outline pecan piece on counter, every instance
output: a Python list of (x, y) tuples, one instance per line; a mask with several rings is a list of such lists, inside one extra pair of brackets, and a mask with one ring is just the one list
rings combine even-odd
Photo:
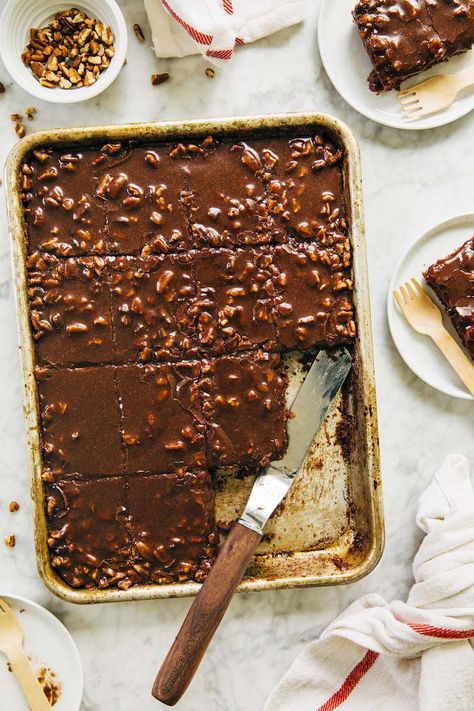
[(151, 82), (153, 86), (156, 86), (161, 84), (167, 81), (170, 77), (168, 73), (163, 73), (159, 74), (152, 74), (151, 77)]

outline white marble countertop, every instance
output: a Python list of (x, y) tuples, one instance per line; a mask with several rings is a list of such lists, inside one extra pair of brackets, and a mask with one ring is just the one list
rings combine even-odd
[[(37, 102), (12, 85), (1, 63), (0, 76), (8, 91), (0, 97), (0, 165), (16, 139), (9, 115), (33, 104), (40, 110), (30, 129), (91, 124), (240, 115), (299, 110), (323, 110), (347, 121), (361, 141), (380, 424), (387, 539), (385, 553), (378, 567), (365, 579), (351, 586), (237, 595), (185, 699), (176, 707), (184, 711), (259, 711), (267, 695), (305, 643), (314, 638), (340, 610), (363, 593), (376, 591), (388, 598), (405, 595), (411, 582), (411, 559), (420, 539), (414, 520), (417, 497), (441, 459), (449, 452), (464, 452), (474, 463), (474, 408), (472, 403), (451, 399), (432, 390), (408, 371), (396, 352), (388, 332), (385, 314), (387, 285), (393, 268), (409, 243), (427, 227), (451, 215), (474, 210), (473, 173), (474, 159), (473, 114), (450, 126), (428, 132), (403, 132), (378, 126), (353, 112), (332, 88), (321, 65), (316, 44), (317, 3), (311, 3), (306, 23), (237, 51), (231, 65), (211, 80), (204, 75), (204, 62), (198, 57), (166, 62), (157, 61), (147, 44), (139, 45), (131, 31), (127, 65), (114, 85), (96, 100), (68, 108)], [(8, 233), (2, 195), (0, 209), (0, 589), (32, 598), (58, 615), (73, 634), (82, 656), (86, 683), (83, 711), (144, 711), (160, 707), (149, 695), (153, 677), (191, 602), (187, 599), (82, 607), (65, 604), (49, 594), (38, 578), (34, 558), (14, 305), (10, 273)], [(129, 28), (138, 21), (149, 33), (142, 2), (121, 1)], [(156, 72), (170, 71), (170, 82), (152, 88), (149, 75)], [(10, 550), (2, 544), (5, 534), (16, 533), (18, 545)], [(19, 513), (10, 514), (7, 505), (13, 498), (22, 504)]]

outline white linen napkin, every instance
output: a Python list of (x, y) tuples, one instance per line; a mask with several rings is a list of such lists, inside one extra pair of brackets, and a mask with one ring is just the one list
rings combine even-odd
[(266, 703), (264, 711), (332, 711), (336, 709), (359, 711), (472, 711), (474, 707), (474, 650), (469, 640), (474, 638), (474, 492), (470, 481), (469, 464), (465, 457), (458, 455), (448, 457), (420, 498), (416, 522), (426, 535), (414, 560), (413, 567), (415, 582), (405, 603), (400, 601), (386, 602), (378, 594), (370, 594), (355, 602), (328, 626), (320, 638), (299, 655)]
[(152, 32), (152, 38), (155, 52), (158, 57), (182, 57), (187, 55), (201, 53), (210, 62), (223, 65), (232, 57), (233, 49), (237, 45), (249, 43), (283, 28), (301, 22), (305, 14), (306, 0), (144, 0)]

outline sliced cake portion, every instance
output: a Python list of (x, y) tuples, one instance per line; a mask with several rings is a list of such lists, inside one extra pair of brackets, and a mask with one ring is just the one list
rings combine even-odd
[(474, 2), (471, 0), (425, 0), (435, 29), (445, 45), (449, 55), (460, 53), (470, 49), (474, 41)]
[(214, 495), (210, 473), (202, 471), (166, 473), (133, 477), (129, 482), (128, 501), (129, 527), (131, 538), (131, 555), (129, 572), (135, 583), (156, 583), (161, 584), (193, 580), (202, 582), (209, 571), (216, 555), (218, 538), (214, 520)]
[(287, 376), (278, 354), (261, 353), (251, 356), (225, 356), (203, 364), (200, 386), (206, 423), (207, 462), (209, 467), (236, 467), (264, 466), (283, 455), (286, 447), (286, 397)]
[(191, 260), (189, 255), (182, 255), (151, 256), (147, 258), (126, 256), (108, 258), (107, 262), (111, 284), (111, 306), (116, 356), (117, 361), (146, 362), (154, 360), (170, 362), (182, 359), (183, 354), (188, 358), (192, 355), (189, 337), (190, 320), (189, 307), (190, 299), (195, 293)]
[(194, 268), (196, 287), (196, 296), (192, 302), (189, 313), (193, 323), (193, 332), (191, 343), (204, 355), (218, 355), (260, 347), (270, 351), (276, 348), (276, 331), (272, 314), (272, 305), (271, 296), (273, 291), (265, 253), (257, 249), (248, 248), (235, 250), (223, 249), (204, 249), (194, 254)]
[(432, 265), (423, 273), (426, 281), (436, 294), (445, 307), (450, 318), (470, 356), (474, 361), (474, 237), (467, 241), (456, 251)]

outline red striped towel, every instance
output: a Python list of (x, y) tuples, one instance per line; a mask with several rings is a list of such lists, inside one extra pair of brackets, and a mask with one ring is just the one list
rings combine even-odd
[(470, 480), (468, 460), (461, 456), (450, 456), (443, 464), (419, 501), (417, 524), (426, 534), (413, 563), (415, 583), (406, 603), (398, 601), (387, 603), (377, 594), (368, 595), (350, 606), (298, 657), (266, 703), (264, 711), (430, 711), (472, 711), (474, 707), (474, 650), (471, 644), (474, 638), (474, 492)]
[(308, 0), (144, 0), (149, 19), (155, 51), (158, 57), (180, 57), (201, 52), (211, 63), (224, 65), (232, 56), (235, 46), (252, 42), (285, 27), (301, 22), (304, 17)]

